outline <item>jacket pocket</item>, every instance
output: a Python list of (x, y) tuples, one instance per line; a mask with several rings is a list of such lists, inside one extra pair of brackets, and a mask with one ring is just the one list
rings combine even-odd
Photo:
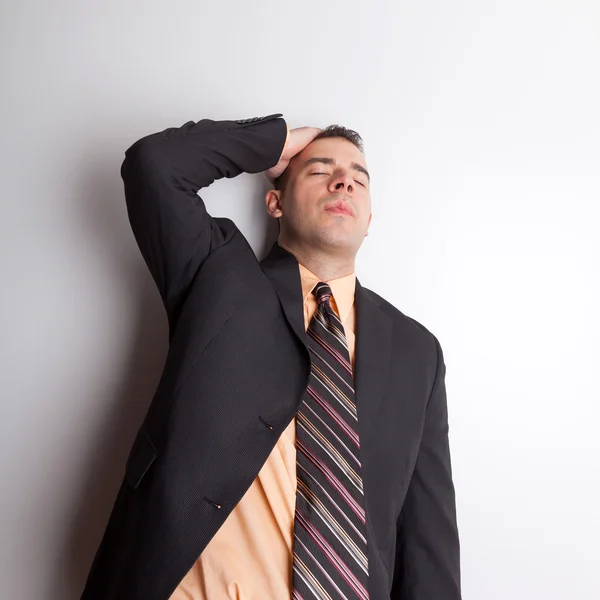
[(157, 453), (155, 445), (149, 437), (143, 425), (138, 432), (126, 464), (125, 473), (125, 478), (129, 486), (136, 490), (150, 467), (157, 457)]

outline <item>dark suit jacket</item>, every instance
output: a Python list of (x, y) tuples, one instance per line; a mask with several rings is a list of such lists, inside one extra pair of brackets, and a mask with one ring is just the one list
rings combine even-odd
[[(85, 600), (166, 600), (252, 483), (278, 439), (295, 414), (308, 382), (309, 363), (304, 326), (300, 276), (296, 258), (276, 244), (260, 264), (244, 236), (230, 219), (210, 217), (197, 191), (220, 178), (264, 171), (277, 163), (286, 139), (286, 122), (277, 115), (237, 121), (194, 121), (141, 138), (128, 149), (121, 170), (132, 231), (161, 295), (168, 316), (170, 345), (161, 379), (126, 463), (125, 476), (81, 598)], [(437, 339), (432, 333), (357, 281), (355, 380), (367, 518), (370, 597), (374, 600), (456, 600), (460, 599), (459, 548), (449, 448), (444, 359)]]

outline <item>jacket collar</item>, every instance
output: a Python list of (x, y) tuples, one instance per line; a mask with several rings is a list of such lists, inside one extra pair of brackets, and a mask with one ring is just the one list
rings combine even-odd
[(279, 298), (282, 308), (291, 327), (302, 343), (306, 345), (306, 334), (304, 325), (302, 287), (300, 273), (297, 260), (294, 255), (282, 248), (276, 241), (273, 245), (269, 253), (260, 263), (261, 268), (270, 280)]
[[(390, 371), (393, 323), (391, 319), (381, 308), (381, 302), (371, 293), (364, 289), (357, 278), (355, 292), (356, 318), (356, 349), (354, 370), (356, 398), (359, 412), (362, 416), (363, 423), (367, 423), (370, 431), (377, 414), (378, 403), (383, 399), (385, 387)], [(303, 299), (300, 273), (297, 258), (275, 242), (267, 256), (259, 264), (271, 282), (278, 296), (285, 315), (292, 329), (304, 346), (306, 346), (306, 332), (304, 326)]]

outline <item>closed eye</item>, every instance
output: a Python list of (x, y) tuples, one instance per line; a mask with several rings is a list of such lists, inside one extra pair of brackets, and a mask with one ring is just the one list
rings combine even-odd
[[(309, 175), (328, 175), (328, 173), (322, 172), (314, 172)], [(366, 185), (360, 181), (355, 179), (354, 181), (363, 187), (366, 187)]]

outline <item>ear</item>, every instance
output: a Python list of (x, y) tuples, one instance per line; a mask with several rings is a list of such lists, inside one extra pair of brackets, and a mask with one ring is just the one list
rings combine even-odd
[(267, 191), (265, 199), (267, 211), (268, 215), (273, 218), (278, 218), (282, 216), (281, 203), (281, 190), (271, 189)]

